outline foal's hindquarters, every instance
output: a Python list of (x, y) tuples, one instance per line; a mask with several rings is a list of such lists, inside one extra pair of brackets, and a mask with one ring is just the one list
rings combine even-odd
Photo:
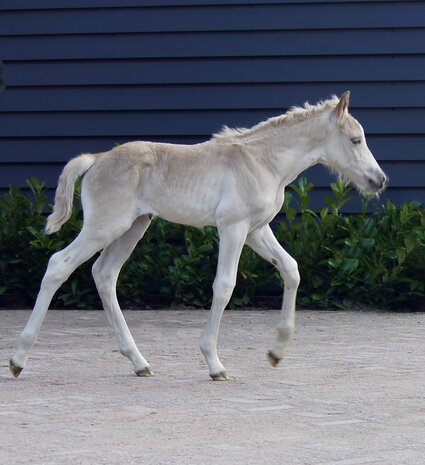
[[(131, 360), (138, 376), (147, 376), (151, 374), (148, 364), (138, 350), (125, 322), (116, 297), (116, 282), (120, 269), (148, 227), (151, 220), (149, 215), (138, 216), (137, 201), (139, 186), (139, 168), (129, 161), (106, 155), (98, 159), (83, 179), (81, 196), (84, 213), (84, 224), (78, 237), (66, 248), (56, 253), (50, 258), (35, 305), (28, 322), (19, 338), (19, 348), (10, 361), (10, 371), (17, 377), (25, 366), (31, 349), (38, 335), (52, 298), (57, 290), (68, 278), (75, 269), (99, 251), (104, 250), (93, 266), (93, 275), (102, 301), (109, 320), (118, 337), (121, 353)], [(67, 177), (65, 168), (63, 176)]]

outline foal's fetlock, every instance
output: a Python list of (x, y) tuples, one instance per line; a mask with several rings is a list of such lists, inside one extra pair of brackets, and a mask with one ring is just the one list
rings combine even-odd
[(210, 370), (209, 376), (215, 381), (225, 381), (229, 380), (229, 378), (224, 367), (218, 358), (217, 354), (215, 350), (213, 351), (204, 344), (201, 344), (201, 350), (206, 360)]
[(277, 366), (285, 354), (289, 346), (291, 340), (295, 330), (291, 327), (278, 327), (277, 329), (278, 333), (278, 337), (274, 344), (272, 349), (268, 353), (268, 359), (272, 366), (275, 367)]
[(294, 333), (294, 328), (292, 327), (277, 327), (278, 337), (279, 340), (283, 342), (289, 342), (292, 337)]

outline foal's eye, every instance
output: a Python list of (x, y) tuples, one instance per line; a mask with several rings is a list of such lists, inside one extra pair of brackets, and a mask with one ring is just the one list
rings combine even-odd
[(361, 143), (361, 138), (352, 138), (351, 141), (353, 145), (357, 145)]

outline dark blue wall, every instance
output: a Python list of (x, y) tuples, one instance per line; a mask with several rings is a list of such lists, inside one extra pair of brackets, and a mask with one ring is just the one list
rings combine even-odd
[[(248, 126), (308, 100), (312, 103), (348, 89), (352, 91), (352, 113), (364, 124), (370, 147), (392, 181), (386, 196), (397, 201), (416, 199), (425, 202), (425, 2), (409, 1), (283, 1), (157, 0), (1, 0), (0, 5), (0, 56), (5, 62), (8, 87), (0, 97), (0, 192), (10, 184), (24, 186), (26, 178), (35, 175), (53, 187), (64, 162), (81, 152), (106, 150), (116, 142), (143, 139), (190, 143), (204, 140), (223, 125)], [(306, 173), (324, 194), (331, 178), (320, 166)]]

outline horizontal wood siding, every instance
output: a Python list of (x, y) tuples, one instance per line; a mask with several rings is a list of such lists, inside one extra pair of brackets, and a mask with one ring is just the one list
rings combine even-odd
[[(127, 0), (4, 0), (0, 4), (0, 59), (4, 59), (8, 87), (0, 96), (0, 193), (11, 184), (25, 187), (25, 179), (35, 174), (53, 189), (64, 163), (79, 152), (104, 151), (117, 143), (139, 139), (184, 143), (193, 143), (205, 140), (222, 126), (250, 126), (265, 118), (279, 114), (307, 100), (313, 103), (348, 89), (352, 91), (352, 112), (365, 127), (370, 147), (391, 179), (390, 187), (381, 200), (388, 198), (398, 202), (415, 199), (425, 201), (425, 1), (277, 1), (161, 0), (155, 1)], [(318, 186), (314, 199), (316, 207), (322, 203), (332, 177), (320, 166), (307, 171), (308, 178)], [(358, 199), (347, 207), (352, 210), (360, 207)]]

